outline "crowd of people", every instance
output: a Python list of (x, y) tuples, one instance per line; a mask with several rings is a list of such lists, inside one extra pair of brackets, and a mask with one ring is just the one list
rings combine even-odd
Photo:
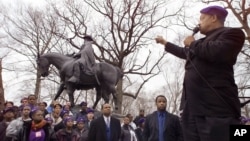
[[(0, 112), (0, 137), (1, 141), (90, 141), (93, 139), (88, 139), (90, 134), (90, 137), (96, 137), (88, 131), (94, 132), (100, 127), (98, 123), (96, 128), (91, 128), (92, 120), (94, 124), (94, 120), (104, 115), (111, 116), (111, 107), (107, 110), (103, 110), (103, 109), (99, 112), (88, 107), (87, 102), (81, 102), (79, 106), (81, 107), (80, 111), (74, 112), (76, 111), (71, 110), (71, 103), (67, 101), (64, 105), (55, 101), (49, 105), (45, 102), (37, 102), (37, 99), (35, 95), (29, 95), (28, 97), (22, 98), (20, 106), (16, 106), (12, 101), (6, 101), (4, 105), (4, 110)], [(133, 116), (130, 114), (128, 114), (124, 117), (118, 120), (117, 125), (119, 125), (120, 129), (120, 133), (119, 129), (115, 130), (110, 127), (115, 133), (118, 133), (119, 140), (124, 141), (142, 141), (142, 132), (145, 119), (144, 112), (142, 108), (139, 114), (133, 121)], [(111, 126), (113, 120), (113, 116), (111, 120)], [(104, 104), (103, 106), (107, 105), (110, 106), (109, 104)]]

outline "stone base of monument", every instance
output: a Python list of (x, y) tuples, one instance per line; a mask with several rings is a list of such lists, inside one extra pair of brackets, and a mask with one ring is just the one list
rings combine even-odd
[[(80, 113), (81, 107), (82, 106), (77, 105), (72, 108), (71, 109), (72, 112), (75, 116), (79, 111)], [(126, 116), (115, 112), (114, 110), (112, 113), (112, 116), (118, 119), (121, 119), (125, 117)], [(96, 118), (102, 116), (102, 115), (101, 111), (99, 111), (95, 109), (94, 112), (94, 117)]]
[(120, 119), (125, 117), (125, 115), (120, 114), (116, 113), (112, 113), (112, 116), (116, 118), (119, 118)]

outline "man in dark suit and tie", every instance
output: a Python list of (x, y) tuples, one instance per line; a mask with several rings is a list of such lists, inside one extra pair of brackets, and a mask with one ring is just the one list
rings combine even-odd
[(205, 35), (205, 37), (197, 40), (192, 36), (188, 36), (184, 41), (185, 48), (180, 47), (167, 41), (160, 36), (156, 37), (156, 42), (164, 45), (166, 51), (176, 56), (186, 60), (184, 81), (183, 84), (183, 91), (180, 109), (183, 110), (182, 117), (182, 123), (184, 139), (186, 141), (229, 141), (229, 126), (232, 124), (240, 124), (240, 119), (241, 114), (240, 109), (240, 102), (238, 96), (238, 90), (234, 78), (234, 70), (233, 65), (236, 63), (237, 57), (243, 46), (245, 38), (244, 32), (239, 28), (234, 28), (224, 27), (225, 18), (228, 14), (227, 10), (219, 6), (209, 6), (200, 11), (201, 15), (200, 16), (199, 27), (200, 33)]
[(102, 113), (103, 115), (96, 119), (91, 122), (88, 137), (88, 141), (119, 141), (121, 133), (121, 125), (119, 120), (111, 116), (111, 105), (107, 103), (106, 103), (102, 105)]
[(156, 105), (157, 107), (157, 111), (154, 112), (146, 117), (144, 125), (143, 136), (143, 141), (182, 141), (183, 139), (182, 134), (182, 130), (180, 124), (180, 122), (178, 116), (172, 114), (166, 111), (167, 100), (165, 96), (161, 95), (158, 95), (155, 100)]

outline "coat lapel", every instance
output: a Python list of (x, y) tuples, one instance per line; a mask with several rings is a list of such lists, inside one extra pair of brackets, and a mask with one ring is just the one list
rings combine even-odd
[(170, 120), (170, 118), (168, 112), (165, 112), (165, 120), (164, 124), (163, 131), (165, 131)]
[(154, 122), (156, 126), (156, 128), (159, 132), (159, 124), (157, 110), (155, 113), (154, 111), (154, 115), (155, 119), (154, 117)]
[(110, 117), (110, 140), (112, 140), (114, 135), (114, 131), (112, 130), (116, 130), (115, 129), (114, 125), (115, 127), (114, 122), (114, 121), (112, 117)]
[(101, 125), (100, 128), (104, 128), (102, 130), (104, 131), (103, 134), (106, 141), (107, 141), (107, 130), (106, 132), (107, 128), (106, 130), (106, 125), (103, 115), (100, 121)]

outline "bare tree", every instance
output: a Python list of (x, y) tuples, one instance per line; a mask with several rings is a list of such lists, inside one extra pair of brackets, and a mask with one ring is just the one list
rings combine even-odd
[[(107, 62), (116, 66), (122, 69), (125, 75), (124, 79), (132, 83), (133, 83), (129, 76), (129, 75), (138, 76), (143, 76), (141, 84), (136, 91), (132, 93), (124, 91), (123, 86), (123, 81), (119, 81), (117, 86), (118, 105), (119, 110), (121, 110), (122, 105), (122, 101), (123, 95), (129, 96), (135, 98), (138, 96), (144, 85), (147, 82), (153, 77), (159, 74), (160, 70), (159, 65), (163, 58), (165, 54), (160, 54), (157, 58), (153, 58), (152, 52), (146, 48), (149, 47), (152, 40), (152, 36), (150, 36), (151, 30), (156, 29), (159, 27), (163, 27), (165, 28), (168, 26), (166, 22), (168, 18), (176, 16), (180, 9), (177, 8), (175, 11), (167, 11), (164, 5), (166, 5), (165, 0), (155, 1), (151, 1), (141, 0), (137, 1), (129, 0), (116, 1), (108, 0), (99, 1), (91, 0), (84, 0), (96, 13), (96, 17), (100, 17), (99, 20), (100, 24), (95, 27), (95, 32), (96, 38), (101, 41), (95, 44), (101, 52), (97, 56), (98, 60)], [(105, 23), (101, 22), (105, 20)], [(165, 24), (161, 23), (165, 22)], [(121, 111), (117, 112), (121, 113)]]
[[(5, 19), (4, 30), (9, 38), (9, 42), (14, 44), (5, 44), (4, 47), (6, 47), (17, 53), (21, 56), (22, 60), (26, 60), (26, 63), (20, 63), (15, 66), (19, 66), (18, 69), (16, 68), (12, 71), (17, 71), (29, 72), (33, 77), (25, 76), (23, 82), (25, 82), (28, 78), (28, 82), (34, 81), (30, 84), (35, 84), (34, 92), (35, 95), (39, 97), (41, 81), (40, 74), (37, 69), (36, 58), (40, 55), (52, 50), (59, 42), (58, 38), (52, 32), (58, 30), (57, 25), (57, 16), (50, 13), (52, 11), (48, 8), (41, 10), (37, 9), (39, 8), (26, 7), (22, 6), (24, 7), (20, 7), (14, 15), (11, 13), (3, 13), (4, 19)], [(34, 86), (34, 85), (29, 85), (30, 87)], [(46, 15), (45, 13), (46, 10)]]
[(0, 110), (3, 110), (4, 106), (5, 99), (4, 94), (3, 82), (2, 77), (2, 58), (0, 58)]
[(183, 89), (183, 79), (184, 71), (183, 67), (184, 63), (182, 60), (172, 59), (171, 59), (173, 63), (168, 62), (167, 64), (164, 64), (168, 67), (162, 67), (163, 71), (164, 69), (163, 73), (166, 83), (166, 85), (161, 88), (157, 93), (165, 95), (167, 99), (167, 111), (169, 111), (171, 113), (177, 114), (179, 113), (179, 109), (180, 101)]
[(129, 113), (132, 114), (134, 113), (131, 113), (135, 111), (130, 109), (134, 109), (132, 108), (133, 106), (133, 98), (129, 97), (124, 97), (123, 100), (122, 109), (122, 113), (120, 113), (124, 115)]
[[(239, 93), (239, 97), (249, 97), (248, 92), (247, 94), (247, 89), (245, 88), (246, 84), (247, 83), (248, 83), (250, 79), (249, 76), (244, 76), (246, 77), (240, 77), (241, 81), (240, 79), (238, 83)], [(242, 115), (246, 116), (246, 117), (250, 118), (250, 106), (248, 105), (244, 105), (246, 106), (242, 107)], [(241, 100), (242, 103), (248, 102), (246, 101), (249, 101), (249, 99), (243, 98)]]
[(51, 2), (50, 4), (53, 9), (53, 10), (60, 20), (62, 25), (62, 29), (61, 27), (60, 30), (56, 31), (52, 31), (55, 35), (61, 39), (66, 41), (71, 47), (71, 51), (73, 47), (77, 49), (80, 49), (81, 44), (83, 40), (83, 38), (87, 33), (89, 30), (87, 24), (91, 25), (93, 23), (88, 20), (90, 13), (86, 4), (85, 5), (82, 1), (76, 0), (65, 0), (60, 3), (61, 4)]
[[(2, 76), (2, 69), (3, 71), (2, 64), (2, 59), (5, 58), (1, 56), (0, 59), (0, 111), (2, 111), (4, 107), (5, 98), (4, 93), (3, 81)], [(3, 19), (0, 19), (1, 21), (2, 24)], [(1, 40), (3, 38), (1, 37), (0, 37)], [(0, 12), (1, 13), (2, 13), (1, 9)]]
[[(123, 85), (123, 81), (119, 81), (117, 89), (119, 105), (118, 106), (121, 111), (122, 104), (122, 95), (124, 95), (136, 98), (142, 89), (145, 83), (153, 77), (159, 74), (159, 65), (165, 54), (158, 54), (157, 60), (152, 54), (154, 54), (147, 48), (152, 40), (150, 35), (152, 29), (156, 29), (160, 27), (166, 28), (169, 22), (166, 22), (168, 18), (176, 16), (180, 9), (178, 8), (173, 11), (169, 11), (165, 8), (166, 2), (162, 0), (155, 2), (143, 0), (136, 1), (128, 0), (124, 0), (115, 2), (110, 0), (97, 1), (91, 0), (85, 0), (85, 2), (74, 0), (69, 1), (65, 0), (63, 3), (63, 7), (59, 4), (51, 4), (58, 17), (64, 22), (65, 28), (63, 31), (58, 32), (54, 32), (57, 36), (71, 44), (75, 48), (79, 49), (79, 43), (85, 34), (91, 34), (96, 40), (95, 44), (100, 52), (96, 52), (95, 56), (100, 61), (104, 61), (117, 66), (122, 69), (125, 75), (125, 79), (133, 83), (130, 79), (129, 75), (143, 75), (140, 87), (134, 92), (124, 92)], [(94, 19), (91, 17), (99, 17)]]
[(156, 107), (155, 107), (151, 105), (155, 105), (155, 99), (153, 97), (151, 92), (148, 92), (142, 91), (138, 97), (134, 101), (133, 108), (132, 106), (130, 110), (134, 112), (132, 114), (136, 115), (137, 116), (139, 112), (140, 109), (143, 109), (144, 110), (144, 114), (146, 115), (150, 113), (155, 110), (156, 110)]

